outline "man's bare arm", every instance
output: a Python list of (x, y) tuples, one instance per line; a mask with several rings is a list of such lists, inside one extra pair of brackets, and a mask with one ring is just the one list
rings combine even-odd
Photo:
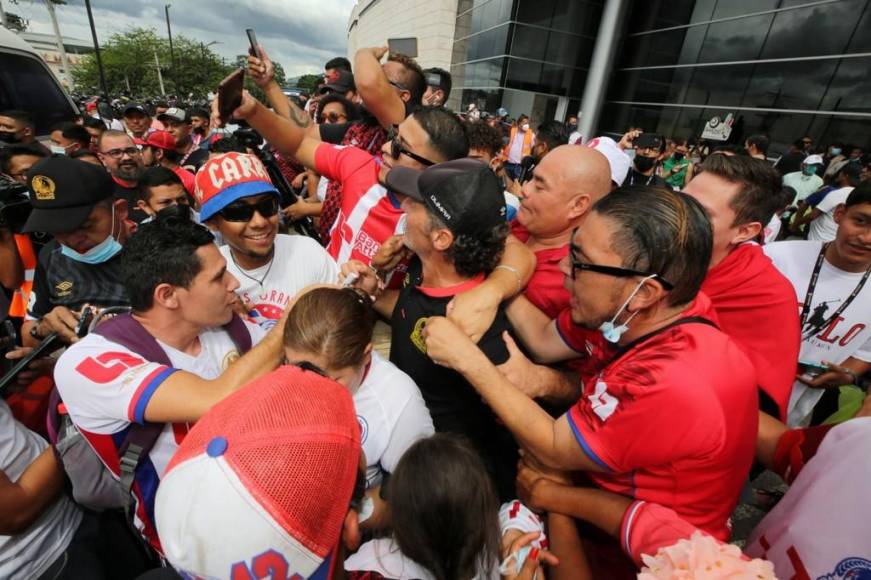
[(382, 127), (388, 129), (402, 122), (405, 118), (405, 104), (389, 81), (382, 68), (380, 61), (387, 51), (387, 46), (376, 48), (362, 48), (356, 52), (354, 67), (354, 78), (358, 94), (367, 108), (378, 120)]

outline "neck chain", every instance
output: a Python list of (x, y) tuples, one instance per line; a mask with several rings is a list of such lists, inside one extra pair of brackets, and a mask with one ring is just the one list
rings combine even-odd
[(231, 258), (244, 277), (258, 283), (262, 290), (265, 281), (269, 275), (274, 262), (274, 248), (273, 248), (267, 270), (262, 278), (258, 279), (248, 274), (246, 270), (238, 263), (232, 250), (232, 248), (230, 252)]

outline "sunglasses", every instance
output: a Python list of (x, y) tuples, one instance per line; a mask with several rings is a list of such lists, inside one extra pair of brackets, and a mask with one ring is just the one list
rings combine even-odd
[[(662, 285), (666, 290), (673, 290), (673, 285), (658, 274), (619, 267), (608, 266), (592, 264), (581, 262), (576, 258), (575, 253), (580, 250), (575, 244), (570, 242), (570, 248), (569, 257), (571, 265), (571, 276), (574, 281), (577, 270), (583, 270), (595, 272), (616, 277), (652, 277)], [(576, 228), (571, 235), (573, 240), (577, 230)]]
[(274, 197), (270, 196), (255, 203), (247, 203), (242, 201), (231, 204), (222, 209), (218, 213), (224, 220), (232, 222), (245, 222), (249, 221), (253, 218), (255, 211), (265, 218), (269, 218), (275, 216), (279, 210), (279, 205), (278, 200)]
[(111, 158), (115, 159), (119, 159), (125, 155), (132, 157), (142, 154), (140, 148), (133, 146), (135, 147), (131, 147), (120, 149), (114, 149), (104, 152), (103, 154)]
[(403, 154), (428, 167), (436, 164), (434, 162), (429, 160), (412, 152), (401, 144), (398, 132), (398, 126), (394, 124), (389, 132), (387, 138), (391, 145), (390, 154), (393, 159), (398, 159)]
[(324, 117), (325, 121), (332, 124), (340, 123), (340, 120), (344, 121), (347, 117), (345, 115), (332, 112), (325, 114)]

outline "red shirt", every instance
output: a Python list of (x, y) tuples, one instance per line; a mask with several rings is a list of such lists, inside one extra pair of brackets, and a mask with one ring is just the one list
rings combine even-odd
[[(535, 251), (536, 263), (535, 269), (524, 291), (525, 296), (540, 310), (546, 313), (549, 318), (556, 318), (563, 309), (567, 308), (570, 300), (570, 293), (564, 286), (565, 275), (559, 270), (559, 262), (568, 254), (569, 248), (567, 244), (559, 248), (546, 249)], [(529, 232), (516, 220), (511, 223), (512, 234), (521, 241), (526, 242), (529, 237)]]
[[(322, 143), (316, 150), (315, 159), (316, 171), (328, 179), (340, 181), (342, 185), (341, 207), (330, 232), (330, 238), (326, 247), (327, 251), (340, 265), (352, 259), (368, 264), (384, 242), (397, 232), (400, 218), (404, 212), (378, 181), (379, 164), (371, 154), (355, 147), (343, 147)], [(403, 275), (393, 277), (402, 279), (408, 264), (401, 264), (396, 271)]]
[(184, 187), (190, 195), (194, 195), (195, 187), (195, 177), (193, 173), (183, 167), (179, 166), (172, 170), (181, 180)]
[(720, 326), (746, 353), (755, 367), (759, 386), (779, 407), (781, 420), (785, 420), (787, 406), (795, 378), (800, 345), (800, 333), (798, 313), (795, 307), (797, 300), (794, 288), (788, 279), (781, 274), (756, 243), (747, 243), (738, 247), (716, 266), (710, 269), (701, 290), (710, 297), (720, 322)]
[[(752, 363), (730, 337), (711, 325), (698, 322), (676, 325), (632, 346), (614, 361), (609, 362), (622, 351), (602, 348), (602, 334), (586, 332), (582, 340), (594, 345), (592, 359), (602, 369), (584, 383), (582, 397), (568, 413), (568, 421), (583, 452), (606, 471), (587, 474), (603, 489), (666, 506), (690, 523), (724, 541), (730, 536), (727, 524), (753, 460), (758, 424), (756, 375)], [(702, 294), (683, 312), (685, 316), (710, 317), (710, 301)], [(579, 337), (571, 328), (565, 328), (565, 315), (557, 321), (563, 336)]]

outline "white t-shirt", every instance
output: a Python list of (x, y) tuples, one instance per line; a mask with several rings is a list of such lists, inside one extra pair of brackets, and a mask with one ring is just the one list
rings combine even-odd
[(775, 213), (763, 230), (764, 237), (763, 244), (768, 244), (774, 242), (779, 234), (782, 224), (781, 217)]
[(811, 222), (808, 231), (808, 240), (826, 242), (835, 239), (838, 227), (834, 220), (833, 216), (834, 212), (838, 205), (845, 202), (850, 193), (854, 188), (849, 186), (829, 192), (821, 202), (815, 207), (823, 213)]
[[(320, 244), (306, 236), (277, 234), (275, 241), (274, 256), (272, 262), (253, 270), (242, 270), (232, 258), (230, 247), (225, 245), (219, 248), (227, 263), (227, 269), (239, 281), (240, 287), (236, 292), (252, 305), (251, 317), (265, 329), (271, 328), (281, 316), (290, 299), (300, 290), (312, 284), (325, 283), (331, 284), (338, 282), (338, 268), (336, 263)], [(257, 282), (263, 278), (263, 285)]]
[[(434, 580), (434, 576), (422, 566), (402, 554), (398, 546), (393, 538), (382, 538), (369, 541), (361, 545), (358, 551), (345, 560), (344, 567), (345, 571), (373, 571), (393, 580)], [(489, 572), (479, 570), (473, 580), (497, 580), (501, 578), (497, 566)]]
[(362, 445), (367, 461), (367, 488), (375, 487), (381, 483), (383, 471), (393, 472), (400, 458), (411, 445), (419, 439), (434, 435), (434, 428), (430, 414), (416, 384), (408, 375), (373, 351), (371, 363), (365, 378), (353, 397), (361, 432)]
[[(82, 513), (66, 495), (61, 494), (28, 529), (14, 536), (0, 536), (0, 578), (37, 578), (55, 561), (68, 546), (82, 519)], [(6, 402), (0, 399), (0, 468), (11, 481), (17, 481), (28, 467), (48, 445), (44, 440), (15, 420)]]
[[(183, 370), (208, 380), (216, 378), (241, 356), (230, 336), (221, 329), (207, 329), (199, 335), (201, 350), (197, 356), (192, 356), (158, 341), (172, 363), (172, 367), (144, 360), (140, 355), (95, 333), (90, 334), (67, 349), (59, 358), (54, 371), (56, 385), (72, 420), (106, 465), (116, 476), (120, 475), (118, 448), (124, 437), (116, 436), (134, 422), (141, 424), (149, 401), (160, 386), (176, 370)], [(157, 485), (171, 458), (191, 426), (188, 422), (166, 425), (149, 453), (149, 461), (141, 462), (136, 472), (134, 490), (138, 504), (143, 501), (148, 508), (144, 513), (152, 513)], [(259, 326), (246, 322), (253, 344), (257, 344), (266, 334)], [(141, 518), (143, 511), (137, 505), (136, 524), (139, 529), (154, 530), (153, 522), (145, 523)], [(154, 540), (151, 534), (145, 533), (149, 540)]]
[[(838, 364), (851, 357), (871, 363), (871, 307), (871, 280), (837, 319), (811, 337), (802, 341), (799, 358), (802, 362), (818, 363), (825, 360)], [(815, 264), (823, 243), (810, 241), (783, 241), (766, 245), (762, 247), (780, 272), (792, 283), (798, 299), (797, 308), (801, 311)], [(824, 260), (821, 268), (804, 330), (812, 328), (816, 320), (826, 321), (849, 296), (861, 280), (863, 273), (851, 273), (836, 268)], [(814, 407), (823, 394), (823, 390), (809, 387), (799, 381), (795, 381), (791, 395), (788, 410), (788, 423), (791, 427), (807, 425)]]

